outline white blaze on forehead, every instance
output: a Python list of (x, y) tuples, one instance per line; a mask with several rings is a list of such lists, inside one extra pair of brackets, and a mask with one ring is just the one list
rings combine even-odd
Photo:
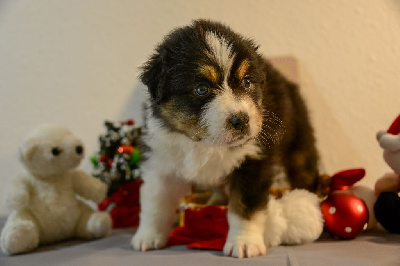
[(221, 36), (217, 36), (217, 34), (213, 32), (207, 32), (205, 36), (205, 38), (206, 42), (210, 49), (212, 53), (212, 55), (216, 60), (219, 65), (222, 69), (224, 73), (225, 79), (224, 77), (225, 84), (229, 75), (235, 56), (235, 55), (232, 50), (232, 46), (225, 38)]
[(205, 40), (211, 51), (210, 57), (212, 57), (221, 68), (224, 76), (222, 87), (222, 91), (211, 101), (203, 109), (201, 120), (202, 124), (206, 126), (209, 134), (208, 139), (211, 143), (224, 143), (224, 141), (229, 142), (233, 135), (232, 131), (227, 128), (227, 120), (234, 115), (242, 112), (248, 114), (249, 118), (249, 137), (254, 139), (261, 129), (262, 121), (261, 117), (255, 103), (250, 96), (242, 95), (240, 97), (236, 97), (228, 84), (228, 80), (232, 67), (235, 56), (232, 45), (222, 36), (217, 35), (215, 32), (207, 32), (205, 35)]

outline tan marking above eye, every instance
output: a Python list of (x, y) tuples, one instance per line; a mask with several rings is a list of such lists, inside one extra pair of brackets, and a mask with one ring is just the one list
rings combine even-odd
[(200, 67), (200, 72), (203, 76), (209, 80), (214, 83), (217, 83), (218, 81), (218, 73), (215, 67), (208, 65), (203, 65), (201, 66)]
[(236, 72), (236, 77), (240, 80), (241, 80), (245, 77), (248, 70), (250, 66), (249, 61), (246, 59), (242, 61), (238, 68)]
[(161, 115), (169, 126), (173, 127), (177, 131), (182, 133), (192, 139), (203, 137), (207, 132), (199, 127), (199, 117), (195, 115), (189, 115), (181, 110), (177, 107), (177, 103), (174, 102), (174, 100), (170, 100), (161, 107)]

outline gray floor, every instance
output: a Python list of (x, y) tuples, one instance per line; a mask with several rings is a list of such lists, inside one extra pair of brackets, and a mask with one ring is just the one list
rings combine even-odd
[[(34, 252), (27, 254), (9, 257), (0, 252), (0, 266), (16, 265), (20, 266), (27, 265), (93, 265), (97, 266), (106, 265), (116, 266), (123, 265), (161, 265), (165, 266), (196, 265), (218, 266), (225, 265), (233, 266), (237, 265), (290, 266), (288, 265), (325, 266), (329, 265), (340, 266), (350, 265), (355, 266), (400, 265), (400, 235), (389, 234), (382, 230), (365, 233), (353, 240), (341, 241), (332, 239), (329, 235), (323, 234), (318, 242), (299, 246), (283, 246), (270, 249), (266, 256), (241, 260), (225, 257), (219, 251), (195, 250), (187, 249), (183, 246), (175, 246), (161, 250), (142, 253), (133, 251), (130, 247), (130, 241), (134, 230), (130, 229), (114, 230), (112, 235), (106, 238), (88, 242), (78, 241), (68, 241), (58, 244), (41, 247)], [(5, 219), (4, 217), (0, 219), (0, 228), (4, 226)]]

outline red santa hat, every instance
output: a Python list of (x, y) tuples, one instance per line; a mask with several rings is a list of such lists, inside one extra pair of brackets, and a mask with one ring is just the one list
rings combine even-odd
[(389, 133), (395, 135), (399, 134), (400, 132), (400, 113), (399, 115), (394, 121), (387, 131), (387, 133)]

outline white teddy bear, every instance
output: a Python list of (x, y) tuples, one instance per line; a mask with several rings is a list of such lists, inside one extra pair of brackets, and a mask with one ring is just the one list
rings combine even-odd
[(25, 253), (34, 249), (40, 244), (46, 244), (74, 237), (86, 239), (100, 238), (110, 233), (112, 221), (108, 213), (95, 211), (82, 201), (78, 199), (77, 195), (97, 203), (102, 201), (105, 197), (107, 192), (107, 186), (99, 180), (81, 171), (76, 169), (84, 155), (83, 143), (78, 139), (66, 128), (53, 125), (43, 125), (34, 129), (24, 140), (19, 150), (20, 160), (25, 169), (16, 176), (5, 191), (5, 201), (8, 208), (12, 211), (1, 233), (0, 242), (2, 251), (7, 254)]

